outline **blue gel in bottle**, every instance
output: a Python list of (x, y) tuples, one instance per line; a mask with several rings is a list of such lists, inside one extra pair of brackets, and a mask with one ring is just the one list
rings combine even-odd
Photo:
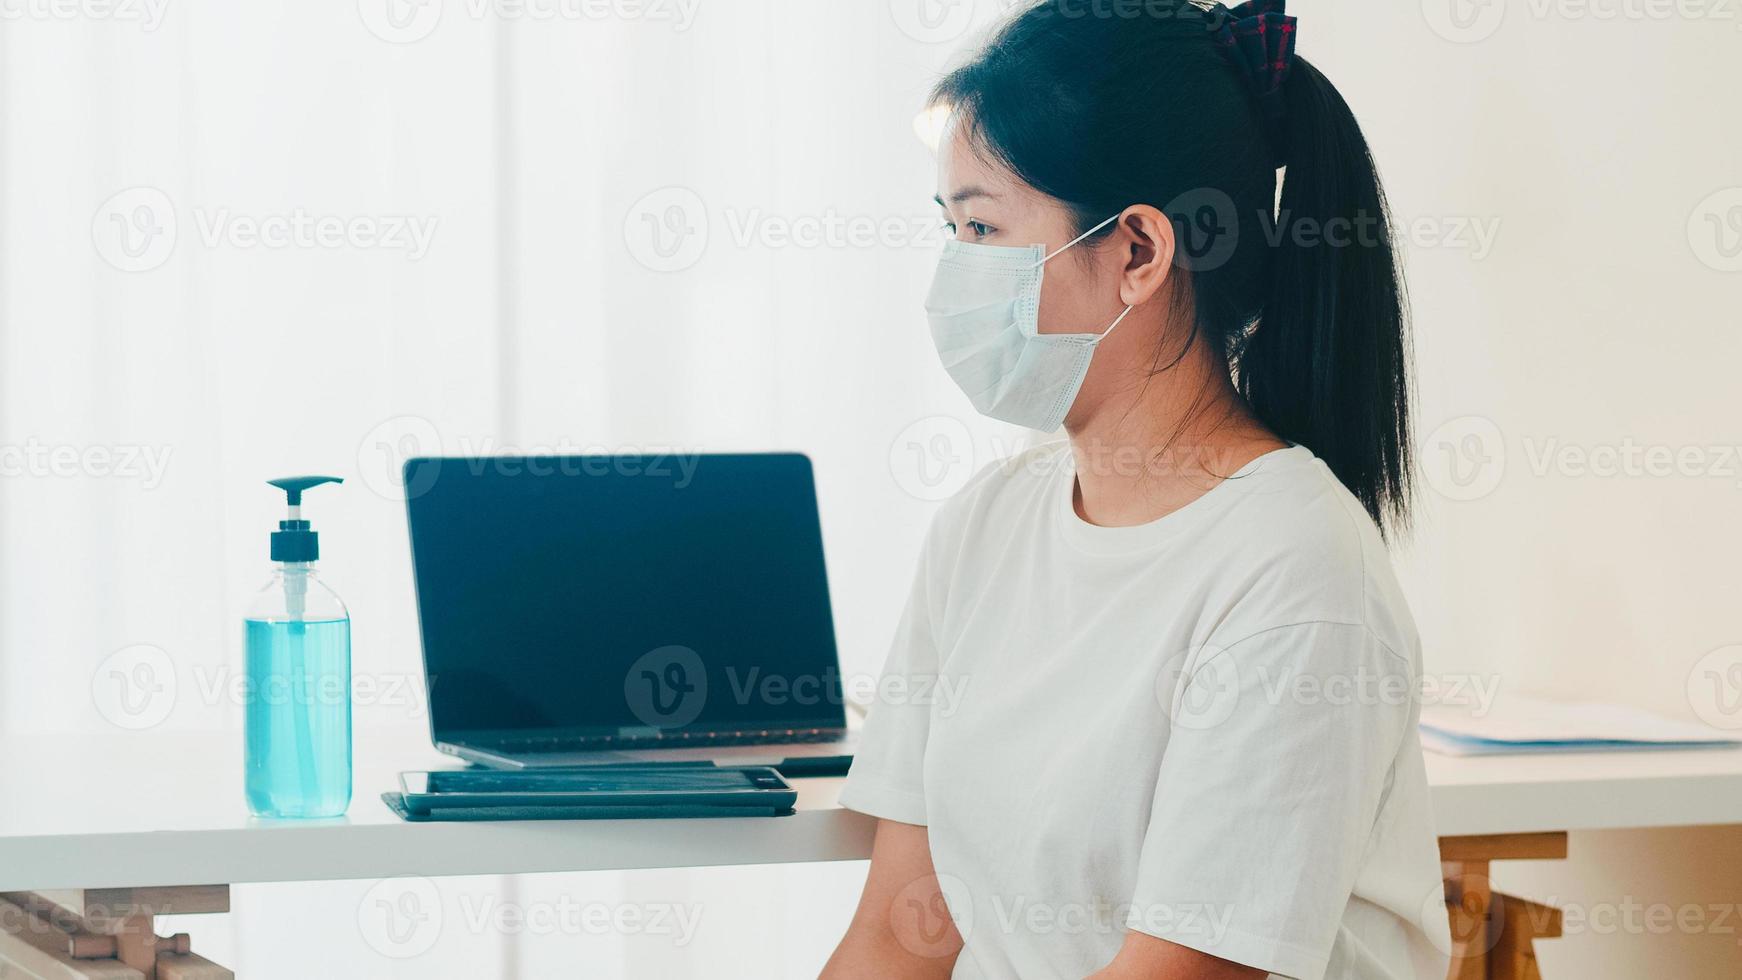
[(319, 578), (313, 564), (318, 558), (318, 537), (300, 514), (301, 491), (338, 478), (301, 477), (269, 481), (287, 492), (291, 513), (272, 536), (272, 558), (279, 563), (272, 580), (257, 596), (245, 620), (245, 794), (249, 808), (255, 815), (279, 818), (339, 817), (347, 810), (352, 794), (352, 720), (349, 616), (343, 602)]

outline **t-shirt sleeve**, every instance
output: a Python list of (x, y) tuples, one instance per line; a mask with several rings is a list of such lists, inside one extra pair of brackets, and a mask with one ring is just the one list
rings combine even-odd
[(931, 727), (931, 706), (939, 677), (939, 658), (934, 636), (930, 586), (931, 536), (927, 537), (908, 599), (863, 729), (840, 801), (844, 807), (884, 819), (921, 826), (927, 824), (922, 764)]
[(1364, 625), (1317, 622), (1267, 629), (1219, 650), (1207, 647), (1174, 687), (1170, 726), (1127, 922), (1128, 928), (1285, 977), (1322, 977), (1392, 775), (1394, 763), (1415, 710), (1413, 669)]

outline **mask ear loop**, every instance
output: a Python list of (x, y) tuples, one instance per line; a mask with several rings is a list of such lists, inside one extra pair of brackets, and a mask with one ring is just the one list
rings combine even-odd
[(1058, 255), (1080, 243), (1119, 219), (1124, 212), (1120, 212), (1097, 225), (1070, 242), (1044, 257), (1035, 266), (1043, 265)]
[(1134, 308), (1134, 306), (1127, 306), (1124, 311), (1097, 339), (1096, 343), (1103, 341), (1127, 318)]
[[(1090, 237), (1122, 217), (1123, 211), (1102, 222), (1045, 257), (1037, 263), (1035, 267), (1043, 265), (1053, 258)], [(1128, 305), (1115, 321), (1095, 339), (1095, 344), (1103, 341), (1127, 318), (1135, 307)]]

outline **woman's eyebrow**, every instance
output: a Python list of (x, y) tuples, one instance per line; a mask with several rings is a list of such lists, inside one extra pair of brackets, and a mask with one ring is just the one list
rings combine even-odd
[[(958, 204), (970, 199), (977, 198), (997, 199), (997, 195), (991, 193), (982, 188), (975, 186), (968, 186), (960, 189), (952, 193), (949, 198), (950, 203)], [(941, 207), (945, 205), (943, 198), (935, 195), (933, 200)]]

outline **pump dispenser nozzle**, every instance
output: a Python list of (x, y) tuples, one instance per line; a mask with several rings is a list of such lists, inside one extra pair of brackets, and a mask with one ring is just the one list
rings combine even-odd
[(318, 534), (311, 529), (311, 523), (301, 518), (301, 499), (304, 491), (329, 483), (343, 483), (342, 478), (327, 476), (303, 476), (274, 479), (266, 482), (287, 492), (288, 517), (280, 522), (278, 531), (271, 534), (271, 560), (286, 562), (309, 562), (319, 558)]

